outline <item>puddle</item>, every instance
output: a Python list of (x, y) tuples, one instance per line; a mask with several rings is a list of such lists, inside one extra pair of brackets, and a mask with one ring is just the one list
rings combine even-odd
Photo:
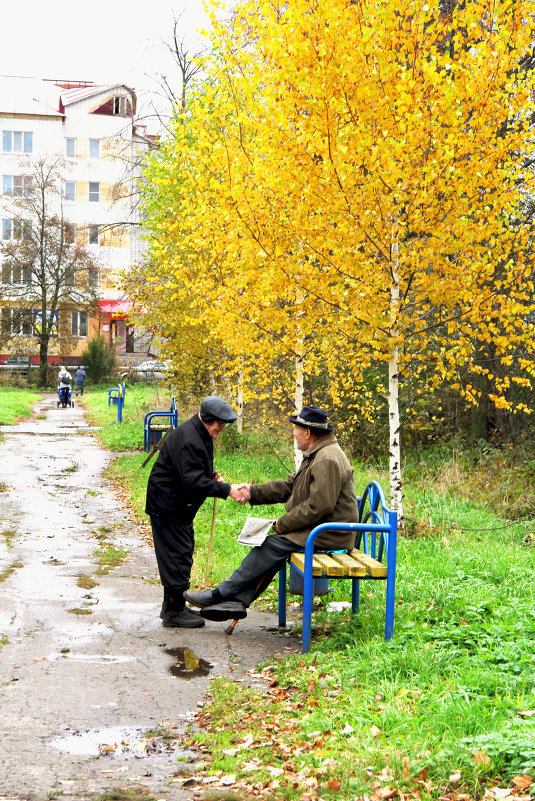
[(75, 755), (88, 755), (92, 756), (105, 755), (120, 755), (142, 756), (146, 754), (149, 742), (145, 736), (147, 729), (141, 728), (111, 727), (104, 729), (95, 729), (86, 731), (72, 730), (66, 729), (70, 732), (67, 736), (57, 738), (50, 742), (51, 746), (57, 748), (63, 752)]
[(172, 729), (159, 727), (155, 730), (144, 727), (111, 727), (99, 729), (80, 730), (65, 728), (66, 736), (58, 737), (51, 741), (49, 745), (65, 753), (78, 756), (107, 757), (120, 756), (124, 758), (142, 758), (146, 756), (162, 755), (167, 756), (175, 753), (180, 746), (179, 739), (179, 733), (173, 725)]
[(175, 658), (177, 662), (169, 668), (169, 672), (174, 676), (185, 679), (189, 679), (208, 675), (213, 666), (212, 664), (205, 660), (197, 657), (194, 652), (187, 648), (173, 648), (171, 649), (166, 649), (165, 653)]
[(46, 658), (51, 661), (62, 659), (83, 663), (100, 665), (131, 662), (136, 661), (136, 657), (123, 655), (109, 655), (87, 654), (59, 653), (53, 653)]

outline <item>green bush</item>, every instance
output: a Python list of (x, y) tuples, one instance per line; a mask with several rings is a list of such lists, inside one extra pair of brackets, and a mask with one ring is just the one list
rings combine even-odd
[(82, 354), (82, 363), (84, 364), (88, 377), (92, 382), (97, 383), (110, 377), (113, 373), (116, 367), (116, 360), (115, 353), (109, 349), (103, 337), (96, 337), (89, 341), (86, 349)]

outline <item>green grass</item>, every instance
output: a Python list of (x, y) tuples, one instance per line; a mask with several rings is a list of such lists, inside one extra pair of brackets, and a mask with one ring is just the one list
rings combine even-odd
[(11, 425), (22, 418), (31, 416), (33, 405), (40, 399), (41, 395), (38, 391), (8, 387), (0, 387), (0, 425)]
[[(517, 492), (511, 479), (514, 467), (500, 470), (501, 454), (488, 452), (470, 459), (445, 453), (407, 466), (404, 485), (407, 535), (399, 540), (394, 638), (384, 642), (384, 582), (363, 582), (359, 616), (326, 611), (329, 600), (349, 600), (349, 582), (332, 581), (329, 595), (316, 600), (311, 653), (277, 656), (266, 666), (267, 689), (254, 689), (226, 678), (213, 681), (208, 704), (199, 715), (193, 738), (206, 755), (206, 774), (236, 774), (235, 797), (244, 797), (260, 786), (276, 800), (299, 801), (308, 796), (320, 800), (391, 797), (389, 787), (410, 798), (481, 798), (491, 786), (512, 787), (512, 777), (535, 772), (535, 713), (535, 686), (534, 521), (521, 513), (532, 490), (528, 482), (533, 463), (525, 458)], [(216, 446), (215, 464), (226, 480), (259, 482), (287, 475), (281, 460), (291, 467), (291, 442), (277, 444), (278, 459), (263, 436), (248, 434), (240, 443), (233, 433)], [(208, 585), (215, 585), (228, 576), (247, 551), (235, 539), (250, 509), (219, 499)], [(152, 463), (141, 469), (144, 453), (133, 453), (116, 458), (108, 475), (125, 488), (139, 521), (148, 522), (143, 510), (146, 484)], [(208, 498), (195, 520), (196, 547), (191, 586), (203, 587), (214, 500)], [(388, 489), (388, 475), (378, 467), (355, 465), (356, 487), (359, 492), (374, 478)], [(257, 603), (276, 610), (277, 593), (275, 581)], [(265, 507), (254, 512), (268, 517), (280, 514), (282, 507)], [(298, 649), (300, 641), (281, 635), (279, 652), (292, 642)], [(299, 636), (300, 610), (296, 610), (296, 632)]]

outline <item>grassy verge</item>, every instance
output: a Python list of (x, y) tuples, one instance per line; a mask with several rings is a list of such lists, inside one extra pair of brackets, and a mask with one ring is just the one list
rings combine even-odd
[(0, 425), (11, 425), (21, 418), (31, 416), (33, 405), (38, 401), (41, 396), (39, 392), (33, 390), (21, 389), (9, 387), (0, 387)]
[[(497, 454), (470, 460), (430, 461), (407, 467), (405, 490), (410, 534), (399, 542), (395, 635), (389, 643), (384, 642), (384, 583), (369, 581), (362, 586), (360, 615), (327, 612), (327, 601), (348, 599), (349, 583), (331, 581), (331, 594), (317, 601), (310, 655), (284, 653), (290, 639), (281, 633), (280, 653), (262, 669), (267, 685), (257, 689), (222, 678), (213, 682), (208, 705), (199, 716), (192, 738), (205, 754), (204, 775), (219, 778), (218, 798), (264, 797), (297, 801), (407, 798), (467, 801), (472, 798), (529, 798), (535, 769), (535, 613), (533, 524), (524, 513), (521, 494), (528, 492), (529, 460), (516, 497), (509, 469), (503, 470), (503, 457)], [(287, 474), (282, 464), (260, 438), (250, 437), (246, 448), (218, 445), (216, 465), (227, 480), (261, 481)], [(245, 553), (235, 540), (248, 509), (218, 500), (216, 532), (208, 585), (226, 578)], [(129, 494), (140, 521), (150, 466), (140, 469), (144, 453), (118, 457), (109, 473)], [(196, 551), (192, 585), (203, 586), (213, 507), (209, 498), (196, 519)], [(387, 477), (378, 469), (356, 465), (356, 484), (359, 491), (373, 477), (387, 487)], [(261, 605), (275, 607), (277, 587), (273, 584), (261, 598)], [(291, 465), (290, 442), (280, 447), (284, 461)], [(510, 492), (507, 506), (498, 487), (504, 480)], [(280, 509), (266, 507), (260, 514), (277, 514)]]

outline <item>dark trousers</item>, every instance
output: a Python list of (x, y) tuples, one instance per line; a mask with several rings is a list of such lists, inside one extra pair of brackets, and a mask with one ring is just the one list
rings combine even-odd
[(174, 602), (173, 607), (184, 607), (182, 593), (189, 588), (194, 548), (194, 531), (192, 523), (181, 519), (167, 518), (151, 515), (150, 519), (157, 563), (161, 581), (164, 588), (164, 602), (171, 598)]
[(224, 600), (237, 600), (243, 602), (247, 607), (266, 589), (292, 552), (300, 549), (297, 545), (281, 535), (274, 534), (268, 536), (260, 546), (253, 547), (233, 574), (217, 588)]

